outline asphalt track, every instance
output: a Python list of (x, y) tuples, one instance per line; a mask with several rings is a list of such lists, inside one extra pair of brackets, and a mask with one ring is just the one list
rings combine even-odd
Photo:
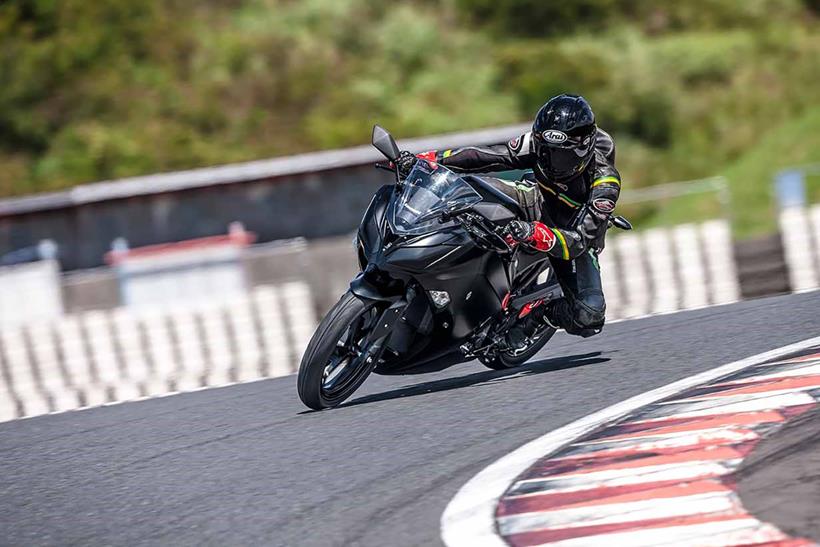
[(486, 465), (544, 433), (624, 399), (722, 364), (820, 334), (820, 291), (613, 324), (602, 335), (586, 340), (558, 335), (533, 362), (517, 370), (494, 372), (474, 362), (424, 376), (372, 377), (347, 406), (328, 412), (306, 413), (296, 397), (294, 376), (170, 397), (0, 424), (0, 543), (35, 545), (226, 545), (440, 545), (439, 520), (446, 505), (459, 488)]
[(780, 529), (794, 537), (808, 538), (820, 543), (820, 515), (817, 510), (820, 505), (820, 411), (814, 410), (791, 421), (769, 438), (763, 440), (744, 461), (738, 473), (738, 491), (745, 507), (762, 520), (776, 523)]

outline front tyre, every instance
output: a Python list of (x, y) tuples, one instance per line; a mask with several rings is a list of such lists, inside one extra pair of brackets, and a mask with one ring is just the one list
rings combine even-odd
[(328, 313), (321, 322), (306, 348), (299, 368), (297, 385), (298, 395), (304, 404), (314, 410), (320, 410), (337, 406), (350, 396), (365, 380), (376, 365), (383, 349), (384, 339), (367, 342), (368, 335), (378, 318), (379, 309), (372, 303), (366, 303), (348, 291)]

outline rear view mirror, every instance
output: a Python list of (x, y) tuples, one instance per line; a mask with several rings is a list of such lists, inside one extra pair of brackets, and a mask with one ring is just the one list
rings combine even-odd
[(374, 147), (382, 153), (385, 157), (391, 161), (399, 159), (400, 151), (397, 144), (393, 138), (385, 129), (378, 125), (374, 125), (372, 136), (372, 143)]

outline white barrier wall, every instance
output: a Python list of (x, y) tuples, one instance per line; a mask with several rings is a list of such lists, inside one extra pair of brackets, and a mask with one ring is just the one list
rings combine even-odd
[(136, 311), (126, 308), (109, 311), (94, 311), (72, 316), (5, 326), (0, 332), (0, 421), (87, 406), (288, 374), (295, 371), (304, 349), (317, 324), (307, 284), (298, 281), (275, 286), (261, 286), (247, 294), (219, 304), (197, 304)]
[(606, 248), (599, 257), (604, 291), (607, 302), (607, 320), (621, 319), (732, 302), (741, 297), (733, 254), (729, 222), (724, 220), (716, 220), (700, 224), (685, 224), (670, 229), (658, 228), (636, 233), (621, 233), (611, 230), (608, 235)]
[(809, 208), (795, 207), (786, 208), (781, 211), (779, 220), (786, 262), (788, 267), (791, 287), (794, 292), (815, 289), (820, 287), (820, 204)]
[[(309, 285), (301, 280), (275, 285), (260, 286), (244, 295), (192, 304), (178, 301), (154, 308), (123, 308), (27, 322), (0, 328), (0, 420), (64, 410), (293, 373), (317, 324)], [(632, 233), (611, 232), (600, 260), (609, 320), (626, 318), (732, 302), (740, 298), (728, 223), (724, 220)]]
[(58, 317), (63, 313), (60, 289), (60, 274), (58, 260), (49, 259), (16, 265), (0, 267), (0, 328), (33, 320)]
[(239, 223), (232, 223), (229, 236), (216, 236), (162, 245), (112, 252), (114, 267), (119, 279), (123, 303), (130, 308), (150, 308), (170, 302), (229, 299), (245, 293), (248, 289), (241, 260), (242, 252), (252, 238)]

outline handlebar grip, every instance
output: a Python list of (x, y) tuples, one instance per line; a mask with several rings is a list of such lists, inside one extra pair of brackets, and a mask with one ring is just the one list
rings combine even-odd
[(612, 216), (609, 220), (610, 224), (620, 229), (625, 231), (632, 230), (632, 226), (630, 222), (625, 218), (621, 216)]

